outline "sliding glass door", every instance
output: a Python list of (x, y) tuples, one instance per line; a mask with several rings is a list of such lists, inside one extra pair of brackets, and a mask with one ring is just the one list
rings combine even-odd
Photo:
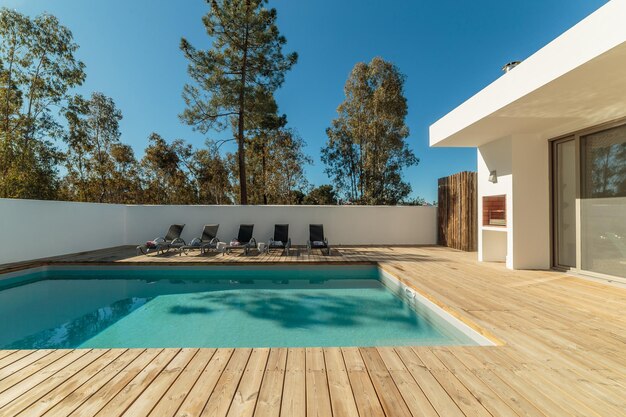
[(581, 269), (626, 278), (626, 124), (581, 137), (581, 226)]
[(566, 268), (576, 268), (576, 152), (575, 141), (573, 137), (553, 142), (553, 187), (554, 229), (553, 233), (554, 239), (554, 262), (555, 266)]
[(622, 123), (602, 128), (591, 129), (562, 139), (552, 141), (552, 185), (553, 263), (555, 267), (572, 269), (584, 272), (626, 278), (626, 124)]

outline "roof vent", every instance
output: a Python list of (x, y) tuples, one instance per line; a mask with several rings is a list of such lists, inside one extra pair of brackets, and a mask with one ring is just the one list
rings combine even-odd
[(506, 64), (502, 67), (502, 71), (505, 73), (507, 73), (509, 72), (514, 68), (522, 62), (520, 61), (513, 61)]

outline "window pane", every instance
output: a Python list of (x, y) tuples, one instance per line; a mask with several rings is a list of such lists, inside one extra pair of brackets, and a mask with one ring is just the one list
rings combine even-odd
[(556, 143), (555, 161), (556, 165), (555, 176), (555, 215), (556, 237), (556, 264), (560, 266), (576, 267), (576, 211), (575, 207), (576, 197), (576, 159), (575, 142), (573, 139), (568, 141)]
[(582, 269), (626, 278), (626, 125), (615, 128), (582, 137), (582, 198), (581, 209), (582, 253)]

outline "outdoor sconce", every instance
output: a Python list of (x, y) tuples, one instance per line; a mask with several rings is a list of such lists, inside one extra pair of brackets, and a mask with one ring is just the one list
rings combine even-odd
[(490, 171), (489, 180), (488, 178), (489, 182), (493, 183), (497, 183), (497, 174), (496, 170), (492, 170), (494, 171)]

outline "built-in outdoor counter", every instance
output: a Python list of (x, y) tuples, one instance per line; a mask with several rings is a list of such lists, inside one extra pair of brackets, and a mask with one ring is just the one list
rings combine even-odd
[(490, 196), (483, 196), (482, 201), (482, 223), (480, 228), (480, 232), (482, 236), (482, 261), (505, 262), (507, 254), (507, 226), (506, 203), (506, 195), (492, 195)]

